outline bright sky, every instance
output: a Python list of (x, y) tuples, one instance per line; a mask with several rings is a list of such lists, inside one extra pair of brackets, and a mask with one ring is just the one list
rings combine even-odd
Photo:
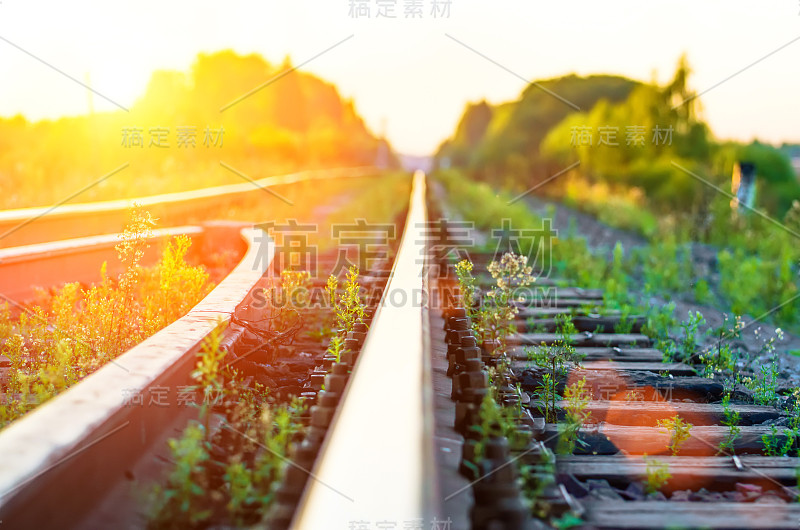
[[(447, 37), (446, 33), (523, 77), (531, 80), (571, 73), (617, 73), (648, 81), (656, 71), (661, 82), (671, 76), (680, 53), (687, 50), (694, 73), (692, 86), (702, 92), (774, 51), (771, 56), (701, 96), (706, 117), (719, 137), (800, 142), (800, 0), (607, 0), (603, 1), (451, 0), (449, 18), (432, 18), (432, 0), (396, 0), (398, 19), (375, 18), (379, 0), (367, 0), (372, 18), (349, 18), (350, 0), (216, 0), (56, 1), (0, 0), (0, 116), (21, 113), (35, 119), (87, 112), (87, 90), (10, 45), (7, 40), (83, 82), (89, 74), (93, 88), (124, 106), (130, 106), (143, 91), (152, 70), (160, 68), (187, 70), (198, 52), (231, 48), (240, 53), (258, 52), (275, 64), (289, 53), (297, 65), (353, 34), (352, 38), (302, 67), (336, 84), (344, 96), (355, 100), (357, 108), (373, 131), (382, 132), (384, 120), (389, 139), (399, 151), (411, 154), (428, 154), (451, 133), (467, 102), (483, 98), (496, 102), (517, 98), (525, 82)], [(424, 19), (404, 19), (405, 6), (422, 3)], [(96, 110), (117, 108), (95, 96)]]

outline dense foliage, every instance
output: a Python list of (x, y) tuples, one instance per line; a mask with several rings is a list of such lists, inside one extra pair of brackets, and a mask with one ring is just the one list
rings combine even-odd
[(518, 101), (503, 104), (493, 107), (484, 102), (468, 105), (458, 125), (453, 137), (440, 147), (437, 157), (440, 165), (463, 168), (491, 184), (512, 184), (546, 176), (546, 170), (552, 162), (542, 158), (539, 145), (551, 129), (575, 111), (573, 107), (550, 94), (554, 93), (582, 109), (590, 109), (599, 101), (621, 102), (627, 98), (636, 83), (625, 78), (614, 76), (593, 76), (586, 78), (571, 75), (565, 77), (545, 80), (527, 87)]
[(130, 167), (80, 194), (80, 202), (138, 196), (191, 189), (210, 185), (242, 182), (242, 178), (220, 166), (220, 159), (254, 179), (301, 168), (373, 165), (381, 154), (385, 162), (393, 161), (388, 146), (368, 130), (351, 101), (343, 99), (334, 86), (310, 74), (295, 71), (288, 58), (280, 65), (271, 64), (257, 54), (242, 56), (230, 51), (199, 55), (189, 71), (155, 71), (142, 97), (126, 112), (122, 110), (33, 122), (22, 116), (0, 119), (0, 187), (5, 191), (0, 198), (0, 207), (9, 208), (54, 204), (129, 161)]
[(750, 144), (717, 141), (703, 119), (698, 97), (689, 87), (690, 67), (682, 57), (671, 80), (662, 86), (655, 82), (642, 83), (615, 76), (592, 76), (584, 78), (573, 75), (530, 84), (518, 101), (491, 106), (484, 102), (468, 105), (452, 138), (443, 143), (437, 154), (438, 167), (458, 167), (473, 177), (497, 186), (523, 190), (542, 182), (570, 164), (581, 163), (573, 171), (544, 188), (549, 194), (562, 195), (568, 180), (589, 187), (600, 184), (621, 195), (638, 194), (647, 208), (660, 212), (676, 212), (702, 219), (709, 218), (718, 192), (700, 179), (729, 191), (734, 162), (743, 161), (755, 162), (758, 178), (758, 206), (781, 218), (800, 195), (800, 185), (787, 155), (788, 148), (780, 149), (756, 141)]

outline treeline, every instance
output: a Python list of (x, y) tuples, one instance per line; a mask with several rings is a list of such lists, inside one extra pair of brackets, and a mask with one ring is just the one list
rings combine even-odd
[(543, 193), (562, 195), (565, 185), (578, 179), (588, 186), (600, 184), (606, 189), (616, 189), (622, 194), (640, 191), (647, 208), (657, 212), (682, 212), (698, 219), (706, 217), (718, 209), (715, 202), (729, 201), (699, 179), (729, 191), (734, 162), (741, 160), (756, 163), (758, 182), (758, 207), (782, 218), (800, 195), (800, 185), (786, 151), (756, 141), (750, 144), (716, 140), (702, 116), (697, 95), (689, 87), (690, 70), (685, 57), (680, 60), (672, 79), (664, 85), (605, 75), (582, 77), (571, 75), (530, 84), (517, 101), (492, 106), (484, 102), (468, 105), (452, 138), (441, 144), (436, 157), (437, 166), (460, 168), (475, 178), (507, 189), (524, 190), (542, 182), (571, 164), (580, 163), (566, 177), (556, 179), (542, 188)]
[(221, 167), (220, 160), (255, 179), (276, 173), (308, 168), (372, 165), (379, 161), (390, 164), (396, 161), (388, 145), (369, 131), (350, 100), (344, 100), (333, 85), (305, 72), (294, 71), (288, 58), (281, 64), (271, 64), (258, 54), (242, 56), (230, 51), (199, 55), (189, 71), (158, 71), (153, 74), (143, 96), (126, 112), (122, 110), (31, 123), (22, 116), (0, 119), (0, 209), (52, 204), (77, 191), (128, 161), (131, 166), (81, 194), (75, 201), (105, 200), (192, 189), (204, 186), (242, 182), (242, 178)]

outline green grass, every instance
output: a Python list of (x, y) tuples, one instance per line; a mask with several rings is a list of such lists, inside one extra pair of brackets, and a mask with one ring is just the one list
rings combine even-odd
[(6, 340), (2, 352), (12, 363), (6, 390), (7, 401), (0, 405), (0, 427), (5, 426), (34, 408), (54, 397), (113, 359), (185, 314), (213, 288), (204, 267), (188, 265), (184, 259), (192, 242), (186, 235), (173, 238), (165, 248), (159, 261), (154, 267), (145, 268), (140, 265), (153, 222), (146, 212), (135, 210), (117, 249), (125, 270), (115, 279), (106, 274), (106, 265), (102, 265), (102, 281), (85, 289), (76, 283), (67, 284), (48, 297), (43, 303), (13, 319), (7, 305), (0, 307), (0, 340)]
[[(689, 233), (697, 233), (697, 218), (690, 216), (663, 216), (655, 229), (644, 230), (649, 239), (644, 246), (622, 256), (622, 247), (616, 248), (611, 262), (592, 252), (584, 239), (576, 236), (574, 226), (552, 239), (552, 252), (542, 257), (552, 263), (553, 276), (565, 278), (581, 287), (604, 288), (610, 305), (623, 305), (629, 301), (631, 290), (669, 298), (677, 296), (702, 304), (709, 304), (724, 312), (757, 317), (779, 306), (772, 314), (765, 316), (768, 321), (793, 330), (800, 330), (800, 299), (788, 303), (798, 292), (797, 276), (800, 247), (791, 235), (755, 215), (732, 218), (729, 206), (713, 202), (714, 214), (701, 242), (717, 245), (718, 280), (713, 275), (704, 277), (691, 260)], [(496, 191), (486, 184), (473, 181), (456, 170), (439, 171), (433, 176), (447, 189), (447, 201), (459, 216), (475, 223), (475, 228), (488, 232), (500, 228), (501, 219), (509, 219), (513, 228), (541, 230), (544, 221), (521, 201), (509, 205), (512, 195)], [(643, 219), (639, 222), (615, 223), (613, 203), (601, 219), (612, 225), (630, 229), (632, 224), (652, 225), (645, 206), (638, 206)], [(524, 253), (532, 249), (522, 247)], [(619, 220), (627, 217), (620, 213)]]

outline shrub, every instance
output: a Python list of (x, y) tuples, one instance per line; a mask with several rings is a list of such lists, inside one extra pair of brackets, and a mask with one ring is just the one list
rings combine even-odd
[(143, 268), (140, 263), (148, 244), (148, 237), (154, 222), (147, 212), (134, 208), (129, 223), (117, 248), (119, 258), (125, 268), (117, 279), (108, 277), (106, 263), (101, 268), (101, 281), (83, 290), (78, 283), (68, 284), (54, 292), (45, 302), (14, 320), (5, 306), (0, 314), (0, 333), (7, 339), (3, 353), (13, 361), (6, 393), (15, 397), (0, 406), (0, 428), (37, 406), (50, 399), (130, 348), (182, 316), (213, 288), (204, 267), (188, 265), (184, 259), (192, 241), (187, 237), (179, 236), (168, 243), (158, 263), (153, 268)]

